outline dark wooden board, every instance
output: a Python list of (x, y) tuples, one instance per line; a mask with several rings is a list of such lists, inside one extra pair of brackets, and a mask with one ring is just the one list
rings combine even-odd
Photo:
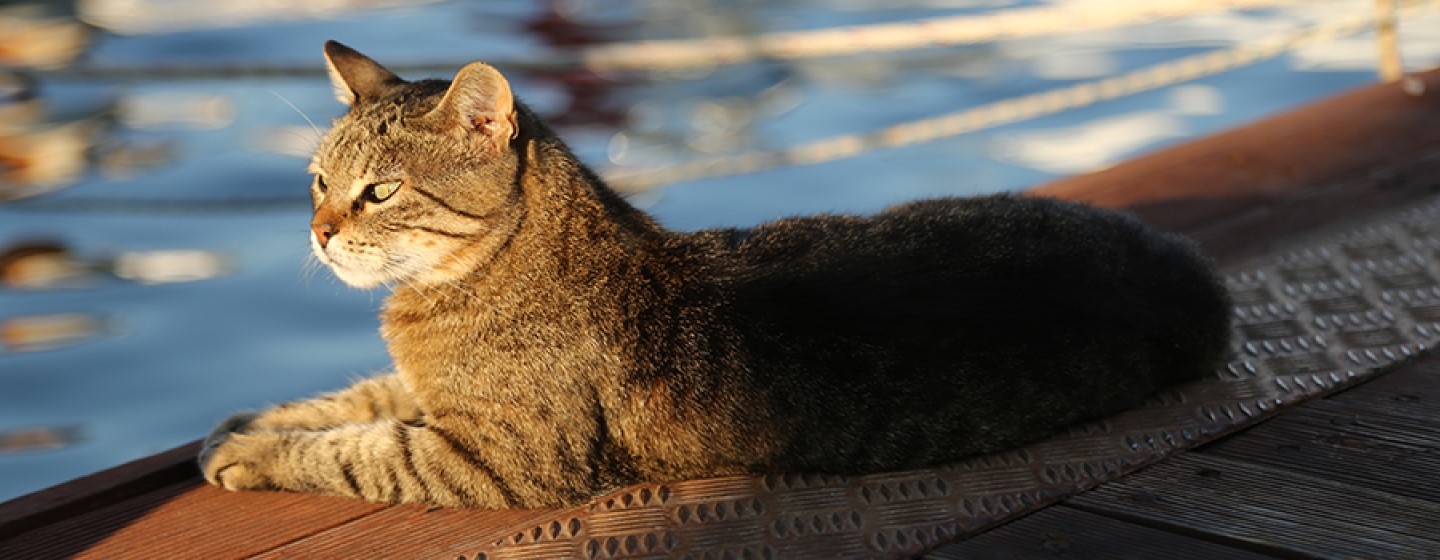
[(1393, 374), (1384, 376), (1353, 389), (1327, 399), (1329, 404), (1415, 418), (1440, 419), (1440, 360), (1432, 352), (1431, 357), (1423, 358)]
[[(1204, 449), (1203, 453), (1270, 466), (1359, 487), (1382, 491), (1440, 504), (1440, 417), (1426, 419), (1397, 416), (1373, 410), (1337, 406), (1323, 401), (1305, 405), (1240, 434), (1217, 442)], [(1440, 519), (1436, 519), (1437, 532), (1440, 532)]]
[(924, 556), (925, 560), (985, 560), (1030, 558), (1140, 560), (1156, 559), (1177, 560), (1255, 560), (1273, 557), (1187, 536), (1137, 525), (1089, 513), (1062, 505), (1046, 509), (964, 541), (941, 547)]
[(1167, 531), (1207, 535), (1230, 542), (1243, 542), (1247, 548), (1297, 556), (1324, 558), (1440, 558), (1440, 504), (1369, 489), (1286, 470), (1200, 453), (1186, 453), (1066, 501), (1085, 511)]

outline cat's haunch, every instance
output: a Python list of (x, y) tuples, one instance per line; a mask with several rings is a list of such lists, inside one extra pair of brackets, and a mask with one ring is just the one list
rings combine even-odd
[(759, 472), (867, 473), (940, 464), (1045, 438), (1065, 426), (1132, 408), (1157, 389), (1211, 373), (1228, 347), (1230, 303), (1211, 266), (1186, 239), (1154, 231), (1128, 215), (1055, 200), (1008, 196), (938, 199), (899, 205), (870, 217), (839, 215), (789, 218), (746, 229), (669, 232), (606, 187), (513, 93), (501, 73), (478, 61), (461, 69), (453, 81), (406, 81), (350, 48), (331, 41), (324, 49), (338, 98), (350, 107), (325, 136), (312, 161), (312, 248), (340, 279), (356, 287), (390, 285), (381, 325), (396, 370), (329, 395), (232, 417), (212, 432), (199, 459), (208, 481), (230, 489), (274, 489), (351, 496), (382, 502), (497, 508), (570, 505), (622, 484)]

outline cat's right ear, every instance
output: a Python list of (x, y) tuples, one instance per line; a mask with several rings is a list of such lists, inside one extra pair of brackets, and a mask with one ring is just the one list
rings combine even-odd
[(328, 71), (337, 99), (343, 103), (352, 106), (363, 99), (379, 97), (391, 85), (405, 83), (402, 79), (370, 58), (341, 43), (332, 40), (325, 43), (324, 50)]

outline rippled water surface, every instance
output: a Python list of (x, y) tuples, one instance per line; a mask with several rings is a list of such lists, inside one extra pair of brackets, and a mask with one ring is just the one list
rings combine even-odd
[[(67, 45), (62, 31), (46, 31), (59, 62), (3, 60), (14, 69), (0, 72), (0, 370), (0, 501), (193, 440), (234, 409), (257, 407), (334, 388), (388, 366), (374, 317), (385, 293), (353, 291), (307, 262), (308, 205), (305, 160), (316, 135), (302, 113), (322, 127), (341, 110), (321, 69), (320, 44), (334, 37), (411, 77), (446, 76), (468, 60), (488, 59), (509, 70), (518, 96), (552, 119), (581, 156), (606, 172), (657, 167), (697, 157), (786, 146), (885, 126), (1102, 77), (1183, 56), (1258, 40), (1371, 9), (1368, 1), (1297, 2), (1294, 7), (1207, 15), (1112, 29), (965, 46), (801, 61), (773, 61), (659, 72), (587, 72), (548, 65), (589, 45), (641, 39), (737, 35), (905, 20), (1075, 2), (983, 0), (712, 2), (631, 1), (382, 3), (402, 6), (312, 13), (307, 0), (290, 1), (296, 13), (245, 12), (259, 3), (151, 0), (148, 15), (100, 10), (120, 2), (89, 2), (88, 21), (107, 26)], [(1021, 190), (1060, 176), (1094, 170), (1187, 138), (1237, 125), (1375, 80), (1375, 38), (1361, 35), (1319, 44), (1217, 76), (987, 131), (820, 164), (685, 182), (634, 194), (631, 199), (677, 229), (749, 224), (786, 215), (830, 211), (867, 212), (913, 198)], [(1440, 63), (1440, 18), (1421, 13), (1401, 25), (1406, 67), (1416, 71)], [(70, 22), (77, 9), (61, 1), (30, 8), (0, 3), (0, 23)]]

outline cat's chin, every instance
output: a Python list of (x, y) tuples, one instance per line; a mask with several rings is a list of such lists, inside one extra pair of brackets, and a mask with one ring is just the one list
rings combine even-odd
[(398, 279), (362, 271), (357, 271), (337, 266), (332, 264), (330, 267), (333, 273), (343, 282), (351, 287), (359, 289), (371, 289), (389, 283), (394, 282)]
[(325, 256), (323, 252), (317, 252), (322, 263), (326, 264), (335, 276), (348, 286), (359, 289), (371, 289), (396, 280), (387, 275), (356, 268), (345, 266)]
[(335, 276), (348, 286), (359, 289), (369, 289), (400, 280), (382, 272), (368, 270), (363, 268), (347, 266), (336, 259), (330, 257), (324, 250), (319, 248), (317, 243), (314, 253), (319, 260), (328, 267)]

